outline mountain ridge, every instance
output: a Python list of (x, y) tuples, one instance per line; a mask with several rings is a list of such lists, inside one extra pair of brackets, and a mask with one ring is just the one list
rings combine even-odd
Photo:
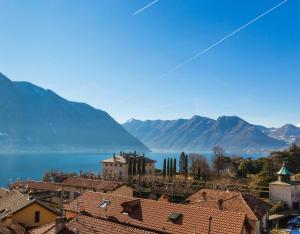
[(0, 75), (0, 152), (86, 152), (109, 152), (117, 150), (126, 150), (149, 151), (149, 149), (135, 137), (129, 133), (106, 112), (95, 108), (85, 103), (69, 101), (65, 99), (49, 89), (45, 89), (25, 81), (21, 81), (13, 82), (1, 73)]
[[(216, 145), (220, 145), (229, 150), (236, 151), (267, 151), (273, 149), (280, 149), (286, 147), (295, 140), (288, 134), (291, 130), (295, 131), (299, 129), (299, 138), (300, 136), (300, 129), (293, 125), (286, 125), (277, 129), (273, 128), (269, 128), (259, 125), (252, 124), (244, 120), (237, 116), (221, 116), (215, 120), (210, 118), (195, 115), (189, 119), (167, 120), (148, 120), (144, 121), (132, 119), (130, 122), (125, 122), (122, 126), (152, 149), (161, 150), (188, 150), (193, 151), (198, 150), (209, 150)], [(175, 128), (171, 131), (165, 131), (171, 126)], [(282, 138), (282, 132), (287, 134)]]

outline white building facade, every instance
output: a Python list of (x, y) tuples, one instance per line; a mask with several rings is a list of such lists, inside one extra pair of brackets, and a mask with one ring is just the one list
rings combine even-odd
[(282, 167), (276, 174), (278, 175), (278, 180), (273, 182), (269, 184), (269, 196), (271, 201), (275, 202), (282, 201), (286, 204), (289, 209), (298, 210), (299, 210), (300, 206), (299, 207), (300, 201), (300, 184), (293, 180), (291, 176), (293, 175), (288, 169), (284, 163)]
[[(130, 176), (136, 176), (141, 175), (147, 176), (155, 174), (155, 165), (156, 161), (148, 158), (144, 155), (138, 155), (136, 152), (132, 153), (128, 153), (120, 152), (120, 155), (114, 155), (110, 158), (102, 161), (102, 174), (103, 178), (110, 179), (128, 180)], [(144, 167), (144, 172), (143, 170)]]

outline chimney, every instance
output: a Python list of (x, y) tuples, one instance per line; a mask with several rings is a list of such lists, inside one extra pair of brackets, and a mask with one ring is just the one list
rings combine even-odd
[(169, 201), (169, 197), (168, 194), (162, 194), (159, 200), (164, 202), (168, 202)]
[(211, 233), (211, 227), (212, 217), (210, 216), (208, 220), (209, 220), (208, 233), (209, 234)]
[(205, 191), (203, 191), (201, 195), (201, 196), (200, 200), (203, 201), (207, 201), (207, 196), (205, 195), (207, 195)]
[(57, 234), (64, 230), (64, 229), (66, 226), (66, 221), (65, 217), (56, 217), (56, 221), (55, 224), (56, 222), (55, 230), (55, 234)]
[(223, 199), (220, 199), (218, 200), (219, 210), (223, 210)]

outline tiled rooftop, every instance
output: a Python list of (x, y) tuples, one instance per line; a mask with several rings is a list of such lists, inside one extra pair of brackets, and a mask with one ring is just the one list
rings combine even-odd
[[(71, 220), (62, 231), (59, 232), (59, 234), (78, 234), (76, 233), (85, 234), (95, 233), (108, 234), (126, 234), (130, 233), (131, 234), (154, 234), (156, 233), (135, 228), (105, 220), (82, 215), (79, 216)], [(55, 234), (55, 222), (50, 224), (46, 225), (31, 231), (30, 234)]]
[(8, 190), (0, 189), (0, 221), (9, 215), (12, 214), (29, 205), (33, 203), (36, 203), (45, 208), (52, 211), (54, 213), (59, 214), (60, 212), (56, 209), (45, 203), (38, 200), (32, 199), (32, 200), (28, 198), (29, 197), (24, 195), (19, 192), (20, 191), (14, 190)]
[[(245, 213), (249, 219), (256, 220), (260, 219), (271, 209), (271, 205), (268, 203), (251, 195), (244, 194), (239, 192), (235, 192), (218, 190), (206, 189), (202, 189), (189, 197), (185, 200), (190, 201), (190, 204), (213, 209), (219, 209), (219, 200), (222, 199), (222, 209), (228, 211)], [(204, 200), (202, 193), (206, 193)]]
[[(75, 213), (78, 209), (78, 203), (80, 206), (80, 210), (87, 214), (96, 218), (107, 218), (108, 221), (118, 222), (124, 224), (129, 224), (135, 227), (161, 233), (208, 233), (209, 227), (210, 225), (211, 233), (228, 234), (241, 233), (244, 226), (245, 214), (233, 212), (202, 208), (200, 207), (163, 202), (146, 199), (139, 199), (131, 197), (95, 192), (87, 192), (80, 196), (78, 202), (75, 200), (71, 203), (65, 205), (64, 210)], [(106, 210), (99, 207), (100, 203), (104, 200), (109, 201)]]
[(32, 201), (30, 200), (25, 196), (19, 192), (15, 190), (9, 190), (1, 189), (0, 192), (0, 220), (4, 218), (10, 214), (23, 207), (31, 203)]
[(97, 180), (91, 179), (87, 179), (76, 177), (71, 177), (63, 181), (62, 185), (67, 186), (79, 187), (91, 189), (101, 190), (108, 191), (112, 191), (116, 189), (122, 185), (124, 185), (125, 184), (120, 182), (114, 181)]
[(18, 181), (11, 185), (9, 187), (12, 189), (22, 188), (26, 189), (26, 188), (30, 190), (31, 189), (40, 190), (57, 191), (61, 190), (61, 187), (59, 183), (46, 182), (40, 181), (28, 180), (26, 181)]
[(25, 228), (18, 224), (11, 224), (9, 225), (5, 223), (1, 222), (0, 223), (0, 233), (3, 234), (24, 234), (25, 232)]
[[(124, 153), (120, 153), (120, 155), (116, 155), (110, 158), (106, 159), (101, 162), (106, 163), (119, 163), (126, 164), (128, 161), (130, 157), (136, 157), (138, 159), (143, 157), (143, 155), (141, 155), (134, 153), (126, 153), (122, 152)], [(152, 163), (156, 162), (156, 161), (149, 158), (145, 157), (145, 162), (148, 163)]]

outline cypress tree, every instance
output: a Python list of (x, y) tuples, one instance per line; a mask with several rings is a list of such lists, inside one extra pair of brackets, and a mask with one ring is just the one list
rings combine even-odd
[(137, 162), (138, 160), (137, 165), (137, 171), (138, 175), (141, 175), (142, 170), (141, 169), (141, 165), (142, 167), (141, 163), (142, 165), (141, 158), (137, 158)]
[(134, 177), (136, 174), (137, 164), (136, 160), (136, 156), (134, 156), (133, 159), (133, 168), (132, 173)]
[(129, 157), (128, 160), (128, 174), (130, 178), (132, 175), (132, 157)]
[(197, 174), (197, 179), (200, 180), (201, 176), (201, 169), (202, 168), (198, 167)]
[(166, 158), (164, 158), (163, 169), (163, 176), (165, 179), (166, 175), (166, 169), (167, 171), (166, 164)]
[(167, 162), (167, 176), (170, 176), (170, 161), (168, 157)]
[(171, 158), (170, 163), (170, 177), (173, 177), (173, 158)]
[(179, 165), (179, 171), (180, 175), (185, 175), (185, 154), (183, 151), (180, 156)]
[(146, 160), (144, 155), (143, 154), (142, 161), (142, 175), (145, 175), (146, 173)]
[(186, 154), (185, 159), (185, 174), (184, 172), (186, 179), (188, 176), (188, 157)]
[(173, 165), (173, 174), (176, 178), (176, 158), (174, 158)]

